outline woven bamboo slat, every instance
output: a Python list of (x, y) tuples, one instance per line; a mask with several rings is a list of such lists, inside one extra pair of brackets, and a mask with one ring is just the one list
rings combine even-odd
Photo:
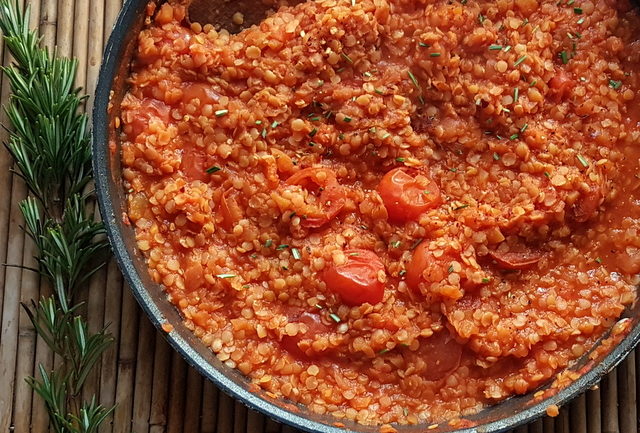
[[(295, 431), (246, 408), (215, 388), (173, 352), (143, 314), (124, 283), (112, 259), (92, 280), (84, 296), (91, 329), (95, 331), (107, 325), (117, 340), (89, 380), (85, 396), (95, 393), (103, 405), (117, 404), (115, 411), (101, 429), (100, 433), (287, 433)], [(17, 205), (27, 190), (21, 180), (10, 172), (11, 159), (3, 147), (0, 151), (0, 262), (11, 266), (0, 266), (0, 433), (46, 433), (48, 420), (44, 405), (24, 382), (26, 376), (35, 374), (38, 362), (50, 368), (56, 361), (38, 337), (18, 304), (51, 292), (35, 274), (19, 266), (34, 267), (34, 247), (21, 230), (22, 218)], [(121, 0), (32, 0), (32, 25), (40, 28), (47, 46), (57, 46), (60, 54), (76, 56), (79, 62), (77, 85), (92, 91), (96, 83), (102, 51), (121, 5)], [(545, 418), (517, 429), (516, 433), (631, 433), (638, 430), (637, 392), (640, 385), (636, 377), (640, 364), (640, 356), (633, 354), (597, 388), (589, 391), (562, 409), (558, 418)], [(7, 81), (0, 77), (0, 98), (5, 104), (9, 93)], [(11, 61), (3, 50), (2, 61), (5, 66)], [(0, 122), (6, 125), (6, 115), (0, 110)], [(7, 133), (0, 129), (0, 140), (6, 140)], [(87, 108), (94, 102), (89, 98)]]

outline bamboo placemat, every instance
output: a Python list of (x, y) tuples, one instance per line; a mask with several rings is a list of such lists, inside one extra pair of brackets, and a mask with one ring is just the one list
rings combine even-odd
[[(104, 357), (98, 371), (88, 380), (87, 395), (96, 394), (104, 406), (118, 404), (112, 416), (101, 428), (101, 433), (231, 433), (292, 432), (296, 431), (249, 410), (217, 389), (186, 364), (168, 345), (143, 314), (125, 285), (113, 260), (92, 279), (86, 299), (90, 326), (94, 331), (108, 324), (117, 341)], [(0, 266), (0, 433), (47, 432), (48, 417), (42, 402), (25, 383), (24, 378), (34, 374), (38, 362), (51, 366), (56, 362), (41, 339), (37, 337), (26, 315), (18, 305), (48, 292), (48, 288), (41, 285), (37, 274), (16, 266)], [(77, 84), (91, 92), (95, 87), (103, 49), (121, 5), (121, 0), (32, 0), (32, 26), (38, 26), (47, 46), (56, 46), (61, 54), (79, 58)], [(545, 418), (518, 429), (514, 433), (630, 433), (638, 431), (638, 414), (636, 398), (640, 382), (635, 379), (640, 356), (632, 354), (618, 369), (605, 378), (598, 389), (590, 390), (562, 409), (556, 418)], [(21, 230), (22, 219), (17, 203), (27, 194), (23, 182), (10, 172), (11, 160), (3, 147), (0, 151), (0, 263), (29, 267), (35, 267), (33, 245)], [(8, 94), (8, 82), (3, 77), (0, 81), (0, 97), (4, 103)], [(4, 65), (10, 61), (0, 42)], [(6, 125), (6, 115), (2, 111), (0, 121)], [(6, 140), (6, 133), (2, 130), (0, 140)], [(87, 109), (93, 104), (89, 98)]]

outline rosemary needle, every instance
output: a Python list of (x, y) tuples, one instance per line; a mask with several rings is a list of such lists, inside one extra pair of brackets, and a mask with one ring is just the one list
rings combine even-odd
[(37, 333), (60, 359), (50, 372), (42, 364), (38, 366), (39, 378), (29, 377), (26, 381), (44, 401), (49, 415), (50, 430), (56, 433), (74, 433), (95, 432), (113, 409), (98, 405), (95, 397), (83, 401), (82, 390), (86, 379), (114, 338), (104, 329), (94, 333), (89, 331), (87, 322), (78, 311), (81, 303), (77, 301), (77, 291), (87, 285), (89, 277), (101, 266), (101, 259), (107, 247), (102, 223), (96, 222), (91, 212), (93, 196), (84, 192), (92, 177), (90, 141), (87, 115), (80, 112), (84, 98), (73, 86), (77, 68), (77, 61), (59, 57), (40, 47), (40, 36), (28, 27), (30, 11), (28, 6), (23, 14), (15, 0), (0, 0), (0, 26), (6, 47), (16, 60), (12, 65), (2, 69), (11, 86), (11, 95), (5, 108), (12, 129), (6, 145), (31, 194), (19, 204), (25, 221), (25, 230), (35, 243), (39, 272), (53, 288), (53, 295), (22, 304)]

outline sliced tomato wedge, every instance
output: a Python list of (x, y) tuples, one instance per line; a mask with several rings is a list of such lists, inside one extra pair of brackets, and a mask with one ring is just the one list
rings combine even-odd
[(426, 363), (426, 370), (422, 376), (427, 380), (436, 381), (444, 378), (453, 372), (460, 364), (463, 348), (453, 337), (449, 331), (445, 328), (431, 336), (425, 341), (421, 343), (420, 348), (421, 353), (424, 353), (424, 360)]
[(288, 178), (286, 183), (290, 185), (298, 185), (306, 189), (319, 192), (320, 207), (311, 211), (306, 209), (300, 213), (303, 217), (301, 224), (306, 227), (313, 228), (318, 228), (330, 222), (341, 210), (344, 206), (346, 201), (346, 195), (344, 189), (337, 181), (335, 173), (331, 169), (324, 167), (311, 167), (301, 170)]
[(570, 95), (571, 91), (575, 85), (575, 81), (570, 77), (568, 73), (563, 70), (559, 70), (554, 77), (552, 77), (548, 84), (550, 89), (552, 97), (558, 102), (564, 99)]
[(294, 336), (284, 335), (280, 343), (283, 348), (293, 356), (300, 359), (308, 359), (320, 355), (316, 353), (310, 354), (305, 353), (300, 346), (300, 343), (304, 340), (313, 340), (316, 336), (329, 333), (333, 330), (322, 322), (319, 315), (304, 311), (302, 312), (296, 312), (291, 315), (290, 322), (306, 324), (307, 330), (304, 334), (300, 332)]
[(182, 154), (181, 165), (181, 170), (188, 179), (193, 180), (207, 181), (210, 176), (206, 172), (206, 156), (202, 153), (198, 152), (193, 149), (184, 149)]
[(385, 271), (384, 265), (378, 256), (372, 251), (361, 249), (349, 249), (344, 252), (347, 258), (346, 263), (339, 265), (331, 265), (324, 272), (322, 277), (328, 288), (338, 294), (346, 305), (355, 306), (366, 303), (375, 304), (383, 299), (385, 283), (379, 280), (379, 273)]
[(411, 171), (406, 168), (396, 168), (385, 174), (379, 184), (377, 189), (383, 201), (388, 213), (390, 221), (397, 223), (402, 223), (415, 220), (423, 213), (441, 204), (441, 195), (438, 186), (424, 174), (420, 173), (415, 170)]
[(541, 251), (524, 249), (516, 251), (500, 252), (496, 250), (489, 251), (488, 255), (500, 266), (505, 269), (514, 270), (520, 270), (530, 268), (539, 262), (545, 254)]

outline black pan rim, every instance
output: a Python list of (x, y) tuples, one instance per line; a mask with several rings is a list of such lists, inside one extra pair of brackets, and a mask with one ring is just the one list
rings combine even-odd
[[(111, 180), (109, 138), (110, 130), (109, 107), (113, 81), (118, 73), (127, 39), (148, 0), (125, 0), (105, 49), (99, 74), (92, 115), (93, 126), (92, 137), (93, 164), (96, 192), (100, 211), (113, 252), (119, 267), (135, 298), (155, 327), (160, 330), (167, 319), (150, 295), (150, 289), (144, 285), (139, 271), (134, 265), (134, 250), (126, 244), (118, 219), (122, 212), (115, 208), (110, 190), (115, 186)], [(244, 404), (276, 420), (308, 432), (328, 433), (373, 431), (371, 427), (354, 425), (356, 430), (343, 428), (309, 419), (300, 412), (288, 410), (256, 394), (205, 359), (190, 342), (173, 332), (167, 334), (163, 332), (170, 345), (192, 366), (219, 388)], [(548, 406), (553, 405), (562, 406), (600, 381), (602, 377), (612, 370), (634, 349), (640, 340), (640, 323), (636, 322), (629, 333), (602, 360), (572, 383), (555, 394), (534, 404), (527, 405), (521, 410), (499, 419), (484, 423), (479, 420), (477, 426), (456, 431), (462, 433), (500, 433), (536, 419), (544, 415)], [(171, 325), (182, 326), (180, 322)], [(174, 308), (164, 297), (167, 304)], [(400, 431), (405, 429), (398, 425)]]

